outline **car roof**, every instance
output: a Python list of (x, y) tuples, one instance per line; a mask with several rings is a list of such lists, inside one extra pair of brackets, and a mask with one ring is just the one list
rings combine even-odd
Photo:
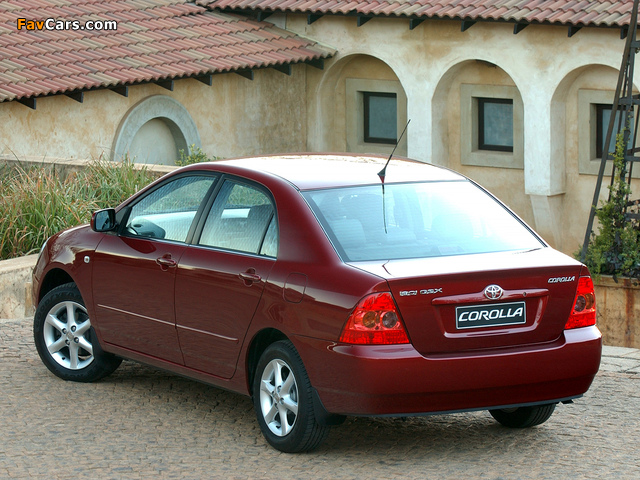
[[(277, 176), (287, 181), (300, 190), (306, 190), (346, 186), (380, 184), (379, 174), (389, 157), (374, 155), (340, 154), (298, 154), (251, 157), (213, 162), (212, 165), (230, 167), (224, 169), (231, 173), (243, 174), (247, 171), (258, 171)], [(400, 157), (393, 157), (386, 170), (385, 184), (424, 181), (443, 181), (464, 180), (465, 177), (445, 168)]]

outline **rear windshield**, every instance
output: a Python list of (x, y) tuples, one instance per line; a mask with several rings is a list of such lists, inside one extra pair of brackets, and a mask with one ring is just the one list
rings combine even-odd
[(371, 261), (444, 256), (535, 249), (544, 246), (541, 241), (507, 209), (470, 181), (456, 181), (396, 184), (385, 185), (383, 193), (382, 185), (350, 187), (307, 191), (302, 193), (344, 261)]

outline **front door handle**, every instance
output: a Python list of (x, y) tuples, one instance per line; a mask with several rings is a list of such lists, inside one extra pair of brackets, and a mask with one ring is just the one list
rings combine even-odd
[(243, 281), (246, 286), (250, 286), (254, 283), (257, 283), (261, 281), (261, 276), (257, 274), (254, 268), (250, 268), (245, 272), (243, 272), (239, 273), (239, 276)]
[(165, 271), (169, 269), (167, 268), (172, 268), (177, 266), (177, 262), (171, 258), (171, 254), (168, 253), (164, 255), (163, 256), (156, 259), (156, 263), (161, 266), (163, 271)]

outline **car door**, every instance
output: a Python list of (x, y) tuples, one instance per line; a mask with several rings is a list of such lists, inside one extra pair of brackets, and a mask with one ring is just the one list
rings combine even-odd
[(233, 374), (244, 337), (261, 297), (266, 281), (275, 262), (278, 241), (276, 212), (270, 194), (258, 186), (227, 178), (222, 185), (208, 214), (197, 243), (188, 247), (180, 259), (176, 280), (176, 322), (178, 334), (186, 366), (225, 378), (230, 378)]
[(95, 312), (99, 329), (104, 341), (112, 344), (179, 364), (183, 363), (175, 326), (174, 294), (177, 265), (186, 249), (186, 242), (195, 230), (194, 226), (205, 199), (216, 179), (213, 175), (202, 174), (198, 175), (191, 174), (177, 177), (162, 184), (139, 199), (126, 212), (118, 234), (106, 234), (94, 253), (93, 285)]

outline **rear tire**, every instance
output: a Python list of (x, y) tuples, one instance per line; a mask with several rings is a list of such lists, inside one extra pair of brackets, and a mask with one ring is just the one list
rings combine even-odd
[(555, 409), (556, 404), (546, 404), (533, 406), (504, 409), (489, 410), (489, 412), (493, 417), (497, 421), (504, 426), (512, 428), (527, 428), (542, 424), (549, 419)]
[(111, 354), (103, 352), (97, 341), (82, 297), (74, 282), (56, 287), (47, 293), (39, 304), (34, 316), (34, 341), (41, 360), (52, 373), (65, 380), (80, 382), (94, 382), (114, 372), (123, 360)]
[(290, 341), (278, 341), (269, 346), (260, 357), (253, 382), (253, 403), (261, 430), (268, 443), (278, 450), (288, 453), (306, 452), (316, 448), (325, 440), (329, 432), (329, 427), (318, 424), (315, 416), (311, 384), (298, 352)]

